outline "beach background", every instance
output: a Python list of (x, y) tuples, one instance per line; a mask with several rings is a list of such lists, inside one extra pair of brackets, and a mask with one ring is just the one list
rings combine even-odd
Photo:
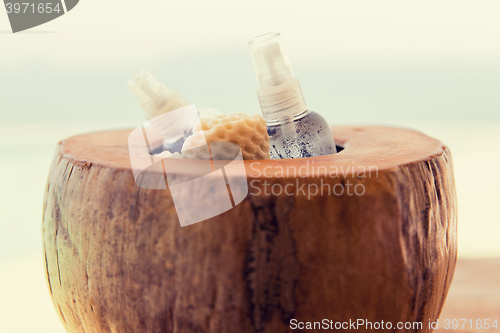
[(12, 35), (6, 13), (0, 9), (0, 332), (64, 333), (51, 302), (45, 278), (41, 244), (41, 224), (44, 193), (49, 169), (58, 141), (79, 133), (106, 129), (136, 127), (144, 121), (144, 114), (124, 85), (138, 70), (147, 69), (160, 81), (199, 107), (209, 106), (226, 113), (236, 112), (259, 113), (255, 78), (247, 44), (249, 38), (271, 31), (281, 31), (294, 72), (300, 80), (308, 107), (322, 114), (332, 125), (370, 124), (411, 127), (441, 140), (452, 150), (459, 204), (458, 249), (460, 258), (500, 257), (500, 220), (496, 205), (500, 203), (500, 51), (500, 1), (406, 1), (311, 1), (303, 2), (254, 0), (250, 2), (220, 1), (148, 1), (134, 2), (85, 0), (67, 14), (51, 22), (24, 32)]

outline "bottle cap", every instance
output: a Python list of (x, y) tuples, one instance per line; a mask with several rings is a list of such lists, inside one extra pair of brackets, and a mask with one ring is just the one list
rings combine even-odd
[(253, 38), (249, 43), (258, 84), (258, 88), (257, 92), (263, 115), (267, 122), (272, 122), (281, 121), (295, 117), (307, 109), (298, 79), (294, 76), (285, 50), (283, 44), (280, 33), (270, 33)]

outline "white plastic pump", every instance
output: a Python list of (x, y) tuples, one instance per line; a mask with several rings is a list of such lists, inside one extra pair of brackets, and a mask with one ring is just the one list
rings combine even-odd
[(280, 33), (270, 33), (253, 38), (249, 43), (258, 83), (257, 93), (262, 111), (264, 117), (268, 123), (280, 122), (294, 117), (302, 113), (307, 110), (305, 102), (298, 79), (294, 76), (282, 42)]
[(164, 139), (164, 144), (166, 149), (172, 152), (179, 152), (186, 137), (191, 135), (193, 126), (198, 119), (198, 114), (194, 105), (190, 105), (176, 92), (168, 89), (154, 78), (148, 71), (143, 70), (137, 74), (128, 82), (127, 87), (137, 99), (147, 115), (147, 118), (153, 127)]
[(161, 114), (189, 105), (177, 92), (171, 91), (159, 82), (147, 71), (143, 70), (138, 73), (127, 83), (127, 87), (130, 91), (137, 99), (147, 114), (147, 119), (153, 118)]

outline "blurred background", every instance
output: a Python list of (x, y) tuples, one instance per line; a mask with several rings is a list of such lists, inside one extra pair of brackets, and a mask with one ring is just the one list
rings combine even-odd
[(308, 107), (322, 114), (332, 124), (381, 124), (412, 127), (445, 142), (452, 150), (459, 201), (459, 258), (500, 257), (500, 218), (495, 206), (500, 202), (500, 154), (500, 2), (496, 0), (391, 1), (387, 0), (323, 1), (173, 1), (148, 0), (137, 2), (84, 0), (70, 12), (51, 22), (24, 32), (12, 34), (6, 12), (0, 11), (0, 332), (63, 332), (50, 299), (46, 284), (41, 247), (41, 224), (43, 197), (49, 169), (57, 142), (69, 136), (95, 130), (137, 126), (144, 121), (143, 111), (125, 87), (126, 82), (139, 70), (147, 69), (160, 81), (199, 107), (209, 106), (226, 113), (238, 112), (259, 113), (255, 79), (247, 42), (254, 36), (273, 31), (281, 32), (294, 72), (300, 80)]

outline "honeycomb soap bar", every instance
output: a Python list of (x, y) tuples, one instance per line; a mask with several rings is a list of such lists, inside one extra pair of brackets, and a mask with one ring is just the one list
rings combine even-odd
[[(247, 115), (243, 113), (234, 113), (229, 115), (220, 115), (210, 118), (200, 118), (200, 123), (193, 128), (193, 135), (187, 138), (182, 148), (183, 153), (183, 157), (192, 158), (206, 159), (206, 154), (202, 153), (200, 154), (204, 156), (197, 156), (199, 153), (195, 148), (210, 142), (230, 142), (236, 144), (240, 147), (242, 153), (243, 159), (248, 160), (269, 159), (269, 138), (266, 123), (262, 116), (258, 115)], [(213, 156), (214, 159), (223, 159), (224, 156)], [(227, 155), (231, 156), (233, 152), (227, 152)], [(225, 152), (218, 152), (219, 155), (223, 155)]]

